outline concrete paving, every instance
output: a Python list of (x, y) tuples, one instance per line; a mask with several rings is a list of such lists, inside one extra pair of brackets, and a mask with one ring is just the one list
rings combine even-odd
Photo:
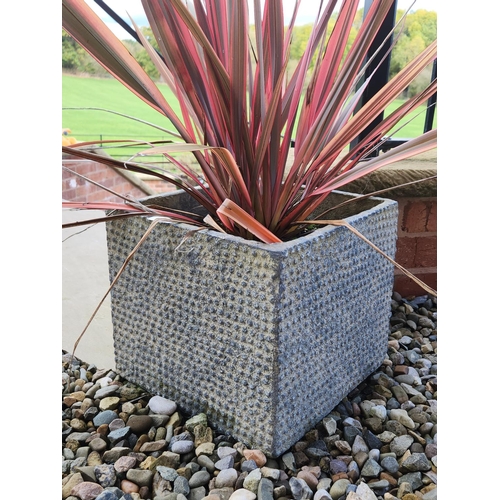
[[(105, 226), (101, 223), (96, 225), (62, 229), (62, 348), (71, 353), (75, 342), (83, 330), (109, 286)], [(98, 368), (115, 368), (112, 332), (110, 301), (108, 296), (78, 345), (75, 355), (84, 361), (96, 364)], [(99, 211), (80, 212), (63, 210), (62, 217), (63, 223), (92, 218), (102, 215)]]

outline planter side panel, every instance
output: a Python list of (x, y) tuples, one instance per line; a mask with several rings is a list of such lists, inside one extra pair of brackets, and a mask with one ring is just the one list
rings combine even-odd
[[(276, 378), (274, 358), (277, 349), (274, 304), (279, 289), (278, 262), (266, 252), (200, 233), (183, 240), (187, 230), (172, 225), (162, 224), (155, 228), (126, 269), (111, 292), (114, 344), (117, 369), (129, 380), (156, 394), (173, 399), (186, 414), (206, 413), (213, 426), (244, 441), (258, 443), (264, 447), (271, 447), (269, 429), (274, 421), (273, 383)], [(107, 223), (110, 276), (111, 280), (148, 226), (147, 222), (134, 218)]]
[[(272, 456), (281, 455), (335, 407), (337, 403), (380, 365), (386, 353), (393, 279), (393, 265), (344, 227), (324, 228), (294, 242), (275, 245), (256, 244), (210, 232), (198, 232), (184, 240), (187, 228), (162, 224), (157, 226), (137, 253), (111, 293), (116, 367), (126, 378), (150, 391), (173, 399), (189, 414), (204, 412), (215, 427)], [(390, 256), (394, 257), (396, 242), (397, 202), (380, 200), (359, 215), (346, 219)], [(112, 279), (148, 226), (148, 221), (132, 218), (107, 223), (110, 275)]]
[[(379, 367), (386, 354), (391, 310), (390, 305), (393, 283), (393, 265), (345, 227), (327, 229), (321, 236), (294, 248), (286, 258), (281, 275), (282, 279), (278, 360), (279, 372), (274, 453), (280, 454), (312, 428), (363, 380)], [(372, 242), (393, 258), (396, 250), (397, 218), (397, 205), (393, 201), (347, 220)]]

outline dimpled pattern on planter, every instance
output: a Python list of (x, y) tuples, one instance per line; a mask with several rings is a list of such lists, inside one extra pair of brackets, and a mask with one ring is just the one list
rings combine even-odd
[[(279, 456), (335, 407), (337, 403), (380, 365), (386, 353), (393, 279), (393, 265), (345, 228), (328, 226), (290, 242), (268, 245), (210, 231), (200, 231), (183, 240), (190, 226), (159, 224), (144, 242), (111, 292), (116, 365), (125, 378), (152, 392), (174, 400), (183, 411), (193, 414), (204, 412), (213, 426), (272, 456)], [(375, 198), (371, 208), (346, 220), (391, 257), (396, 253), (397, 202)], [(112, 280), (150, 223), (137, 217), (107, 223), (110, 276)]]

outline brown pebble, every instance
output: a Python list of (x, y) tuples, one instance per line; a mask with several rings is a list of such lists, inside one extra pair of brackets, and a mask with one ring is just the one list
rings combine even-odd
[(79, 409), (85, 413), (92, 405), (93, 407), (93, 400), (90, 398), (86, 397), (82, 402), (81, 408)]
[(437, 485), (433, 483), (426, 486), (419, 491), (423, 494), (424, 494), (438, 487), (437, 486)]
[(69, 396), (67, 396), (63, 398), (63, 402), (66, 407), (71, 407), (73, 404), (77, 402), (77, 399), (73, 397)]
[(150, 498), (150, 491), (148, 487), (146, 486), (142, 486), (139, 491), (139, 495), (141, 498), (142, 499), (146, 499)]
[(71, 494), (72, 489), (77, 485), (83, 482), (83, 478), (80, 472), (72, 474), (63, 480), (62, 494), (62, 498), (66, 498), (70, 496)]
[(300, 452), (305, 450), (309, 445), (310, 444), (306, 441), (298, 441), (298, 442), (294, 444), (293, 449), (294, 452)]
[(304, 452), (300, 451), (296, 451), (298, 452), (293, 452), (293, 454), (297, 468), (301, 468), (302, 466), (307, 465), (310, 461), (310, 460)]
[(158, 460), (157, 458), (150, 456), (149, 455), (146, 459), (139, 464), (139, 468), (143, 470), (155, 470), (156, 468), (156, 463)]
[(182, 467), (177, 469), (177, 473), (181, 476), (185, 477), (188, 481), (192, 476), (192, 469), (186, 467)]
[(369, 457), (367, 453), (363, 451), (360, 451), (353, 457), (359, 468), (362, 469), (363, 466), (368, 459)]
[(69, 449), (74, 452), (80, 447), (79, 442), (75, 440), (69, 440), (68, 442), (67, 440), (65, 447)]
[(405, 365), (396, 365), (394, 368), (394, 375), (400, 375), (407, 374), (409, 370), (409, 367)]
[(106, 436), (109, 432), (109, 424), (103, 424), (98, 427), (96, 432), (102, 436)]
[(398, 498), (402, 498), (406, 495), (412, 493), (412, 488), (409, 482), (402, 482), (399, 486), (398, 488), (397, 495)]
[(80, 402), (82, 402), (85, 398), (86, 397), (85, 392), (81, 391), (78, 391), (71, 393), (69, 396), (75, 399)]
[(254, 460), (256, 464), (259, 468), (264, 466), (267, 461), (267, 457), (265, 455), (261, 450), (251, 449), (247, 449), (242, 452), (247, 461), (248, 460)]
[(349, 477), (348, 474), (344, 472), (340, 472), (331, 476), (332, 481), (335, 482), (339, 480), (340, 479), (348, 479), (349, 481)]
[(318, 480), (316, 476), (315, 475), (308, 471), (307, 471), (302, 470), (297, 473), (297, 478), (302, 479), (303, 479), (312, 490), (315, 491), (318, 484)]
[(359, 477), (359, 472), (356, 470), (351, 470), (347, 472), (348, 479), (354, 484), (357, 480)]
[(348, 454), (351, 452), (351, 447), (347, 441), (339, 440), (337, 441), (335, 441), (334, 445), (339, 451), (343, 453)]
[(74, 418), (70, 421), (70, 425), (74, 431), (81, 432), (83, 432), (87, 430), (87, 425), (84, 421), (79, 419), (80, 418)]
[[(146, 442), (140, 447), (139, 451), (145, 453), (164, 450), (167, 445), (167, 444), (166, 440), (160, 440), (158, 441)], [(134, 446), (134, 450), (135, 452), (135, 448)]]
[(140, 435), (135, 446), (134, 447), (133, 451), (135, 452), (139, 452), (141, 447), (146, 443), (149, 442), (149, 438), (147, 434), (144, 434)]
[(81, 419), (83, 417), (84, 413), (81, 409), (77, 409), (72, 412), (73, 414), (74, 419)]
[(91, 451), (88, 456), (87, 459), (87, 465), (90, 466), (102, 465), (102, 460), (100, 455), (99, 452), (95, 451)]
[(107, 448), (107, 444), (105, 440), (99, 437), (95, 439), (93, 439), (89, 442), (89, 446), (92, 451), (101, 452), (106, 450)]
[(121, 490), (125, 493), (139, 493), (140, 489), (140, 487), (136, 484), (126, 479), (123, 479), (120, 484), (120, 486)]
[(386, 472), (381, 472), (380, 475), (380, 480), (387, 480), (392, 487), (396, 487), (398, 485), (398, 481), (391, 475)]
[(305, 436), (306, 441), (309, 443), (318, 441), (319, 437), (319, 434), (317, 429), (312, 429), (312, 430), (306, 433)]
[(81, 387), (82, 387), (88, 382), (85, 380), (80, 378), (76, 380), (75, 381), (75, 385)]
[(134, 434), (139, 435), (146, 433), (150, 430), (153, 425), (153, 419), (148, 415), (132, 415), (127, 419), (127, 424), (131, 429)]

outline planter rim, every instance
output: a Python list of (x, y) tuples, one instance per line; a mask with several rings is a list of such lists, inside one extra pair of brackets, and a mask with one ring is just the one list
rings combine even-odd
[[(310, 242), (334, 231), (346, 230), (340, 226), (325, 225), (303, 236), (297, 237), (289, 241), (285, 241), (278, 243), (265, 243), (261, 241), (253, 240), (248, 240), (240, 236), (220, 232), (214, 229), (207, 228), (199, 230), (212, 237), (247, 245), (250, 247), (268, 251), (271, 253), (281, 253), (287, 250)], [(386, 198), (372, 196), (367, 199), (379, 202), (374, 207), (365, 209), (343, 219), (348, 223), (357, 219), (368, 216), (377, 209), (384, 208), (398, 203), (396, 201)], [(164, 197), (168, 197), (176, 195), (182, 195), (189, 196), (189, 194), (180, 189), (175, 191), (149, 197), (141, 201), (145, 201), (152, 198)], [(186, 223), (180, 222), (168, 223), (186, 230), (193, 230), (196, 226)], [(347, 192), (338, 190), (334, 190), (332, 193), (343, 195), (350, 198), (363, 196), (360, 194)], [(158, 218), (155, 216), (149, 219)]]

